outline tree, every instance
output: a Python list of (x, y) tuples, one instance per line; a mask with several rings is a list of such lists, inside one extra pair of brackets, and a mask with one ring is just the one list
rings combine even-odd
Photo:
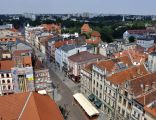
[(128, 39), (130, 43), (131, 43), (135, 41), (135, 37), (134, 36), (130, 36)]

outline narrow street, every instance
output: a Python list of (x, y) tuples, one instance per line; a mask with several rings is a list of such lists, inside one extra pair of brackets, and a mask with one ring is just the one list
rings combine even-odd
[(61, 95), (61, 99), (58, 101), (56, 101), (58, 105), (60, 105), (66, 108), (69, 112), (68, 120), (89, 120), (82, 108), (80, 108), (80, 106), (74, 102), (73, 95), (72, 97), (73, 93), (72, 92), (63, 82), (57, 75), (54, 71), (54, 68), (52, 68), (50, 63), (48, 64), (50, 75), (54, 85), (57, 86), (58, 95), (59, 94)]

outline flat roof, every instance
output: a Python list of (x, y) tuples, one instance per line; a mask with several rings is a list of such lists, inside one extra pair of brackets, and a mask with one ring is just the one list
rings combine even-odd
[(99, 113), (97, 109), (89, 102), (90, 101), (86, 99), (83, 94), (79, 93), (74, 94), (73, 96), (75, 99), (85, 111), (88, 115), (89, 116), (91, 117), (95, 115), (99, 115)]

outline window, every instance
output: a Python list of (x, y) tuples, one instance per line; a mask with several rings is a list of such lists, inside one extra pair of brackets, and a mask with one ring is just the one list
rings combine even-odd
[(102, 94), (100, 92), (100, 97), (99, 95), (100, 99), (102, 98)]
[(122, 109), (122, 115), (126, 114), (125, 113), (124, 109), (123, 111)]
[(4, 78), (4, 74), (1, 74), (1, 77)]
[(128, 102), (128, 108), (131, 109), (131, 103)]
[(7, 83), (10, 83), (10, 80), (8, 78)]
[(128, 95), (128, 92), (126, 90), (124, 94), (127, 98)]
[(126, 105), (126, 100), (125, 98), (123, 104)]
[(121, 95), (120, 97), (119, 95), (119, 101), (121, 104), (122, 99)]
[(114, 98), (115, 96), (115, 92), (113, 96)]
[(100, 85), (100, 89), (102, 90), (102, 85)]
[(136, 116), (136, 112), (134, 110), (134, 116)]
[(109, 90), (109, 94), (111, 94), (111, 90)]
[(97, 88), (98, 86), (98, 81), (97, 83)]
[(2, 80), (2, 83), (5, 83), (5, 80)]
[(98, 97), (98, 91), (96, 89), (96, 94)]
[(107, 91), (107, 86), (105, 89), (106, 93)]
[(121, 109), (118, 105), (118, 111), (120, 114), (120, 109)]
[(9, 77), (9, 74), (6, 74), (7, 77)]
[(95, 84), (95, 79), (93, 83)]
[(11, 88), (10, 84), (9, 86), (8, 84), (8, 90), (12, 89)]
[(97, 79), (99, 79), (99, 74), (97, 74)]

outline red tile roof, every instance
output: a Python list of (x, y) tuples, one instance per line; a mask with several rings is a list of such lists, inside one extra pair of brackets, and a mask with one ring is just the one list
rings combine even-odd
[(59, 109), (54, 101), (47, 95), (44, 96), (34, 92), (24, 92), (26, 93), (22, 93), (10, 95), (0, 97), (0, 117), (5, 120), (16, 120), (20, 118), (20, 120), (63, 120), (63, 118)]
[(145, 94), (140, 97), (136, 98), (136, 102), (137, 100), (140, 104), (144, 105), (147, 105), (151, 103), (156, 100), (156, 90), (149, 92)]
[(136, 30), (128, 30), (127, 29), (128, 33), (133, 34), (146, 34), (146, 33), (151, 31), (144, 29), (138, 29)]
[[(156, 107), (155, 103), (152, 107), (152, 104), (155, 100), (156, 102), (156, 90), (152, 91), (147, 93), (148, 94), (143, 95), (135, 100), (144, 106), (144, 110), (149, 113), (155, 117), (156, 117)], [(150, 106), (148, 105), (151, 104)]]
[(11, 60), (4, 60), (0, 61), (0, 70), (11, 70), (11, 68), (15, 66), (15, 61)]
[(88, 24), (83, 24), (82, 28), (81, 26), (81, 31), (84, 32), (90, 32), (91, 29), (90, 28)]
[(13, 52), (14, 57), (15, 56), (19, 56), (23, 53), (28, 53), (32, 51), (30, 50), (17, 50)]
[(150, 90), (152, 87), (153, 86), (151, 86), (153, 82), (156, 82), (156, 73), (149, 73), (151, 74), (147, 74), (143, 76), (133, 79), (134, 80), (129, 81), (130, 89), (131, 87), (131, 92), (136, 96), (140, 95), (140, 93), (141, 95), (143, 91), (142, 90), (141, 85), (143, 85), (144, 89), (146, 85), (147, 86), (148, 84)]
[(115, 56), (116, 58), (128, 55), (131, 57), (133, 64), (135, 62), (140, 63), (144, 63), (145, 61), (148, 57), (148, 55), (143, 52), (141, 52), (136, 49), (128, 49), (130, 50), (125, 50), (121, 52), (115, 54)]
[(123, 83), (128, 80), (135, 79), (133, 78), (139, 77), (143, 75), (148, 74), (148, 72), (144, 66), (145, 65), (140, 65), (138, 66), (134, 66), (124, 70), (111, 75), (112, 76), (107, 77), (106, 79), (110, 81), (112, 83), (117, 85), (121, 85)]
[(78, 63), (82, 62), (86, 62), (90, 60), (97, 59), (104, 59), (105, 57), (99, 54), (95, 54), (89, 53), (88, 51), (85, 51), (78, 53), (67, 58), (73, 62), (77, 62)]
[(88, 72), (91, 72), (92, 71), (92, 67), (94, 63), (95, 65), (94, 61), (93, 63), (88, 64), (82, 69)]
[(54, 43), (55, 48), (58, 48), (66, 44), (74, 44), (75, 42), (75, 40), (66, 40), (64, 41), (59, 41)]
[(100, 40), (98, 39), (94, 40), (90, 39), (86, 39), (86, 43), (89, 44), (96, 44), (96, 45), (100, 43)]
[(56, 24), (42, 24), (41, 27), (42, 27), (46, 30), (49, 31), (60, 31), (61, 30), (61, 26)]
[(31, 66), (32, 65), (32, 61), (30, 56), (24, 56), (23, 59), (23, 64), (26, 65), (30, 65)]
[(126, 65), (128, 66), (128, 67), (133, 65), (130, 58), (127, 56), (123, 56), (123, 57), (112, 59), (101, 61), (97, 62), (95, 65), (100, 68), (104, 70), (106, 69), (109, 73), (110, 72), (114, 71), (116, 63), (121, 62), (122, 62)]

